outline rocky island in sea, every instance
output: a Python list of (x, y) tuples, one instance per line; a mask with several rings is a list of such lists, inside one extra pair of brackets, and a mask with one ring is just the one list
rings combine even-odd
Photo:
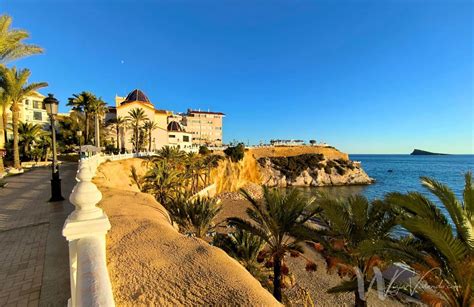
[(435, 153), (431, 152), (418, 149), (414, 149), (412, 153), (409, 155), (446, 155), (448, 154), (440, 153)]

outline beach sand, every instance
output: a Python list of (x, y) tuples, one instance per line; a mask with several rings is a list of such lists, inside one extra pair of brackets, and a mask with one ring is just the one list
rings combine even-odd
[(94, 180), (104, 197), (99, 205), (109, 217), (112, 227), (107, 236), (107, 264), (112, 283), (114, 298), (117, 306), (208, 306), (212, 305), (269, 306), (279, 305), (270, 293), (261, 286), (245, 268), (219, 248), (214, 247), (200, 239), (187, 237), (177, 232), (170, 223), (168, 213), (152, 196), (138, 191), (129, 178), (129, 170), (132, 165), (140, 169), (141, 159), (131, 159), (126, 161), (108, 162), (101, 165)]

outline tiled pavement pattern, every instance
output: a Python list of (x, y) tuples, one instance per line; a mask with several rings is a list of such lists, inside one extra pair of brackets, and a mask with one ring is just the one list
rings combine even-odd
[[(51, 172), (49, 168), (42, 168), (33, 170), (21, 175), (7, 178), (8, 186), (0, 190), (0, 306), (65, 306), (64, 298), (58, 298), (48, 294), (52, 288), (69, 295), (67, 264), (67, 242), (60, 236), (61, 225), (73, 207), (66, 201), (51, 204), (47, 202), (50, 196), (50, 182)], [(63, 195), (66, 199), (72, 188), (76, 171), (76, 164), (66, 164), (61, 169), (61, 176), (63, 180)], [(55, 267), (54, 262), (66, 263), (66, 265)], [(59, 256), (65, 259), (47, 259)], [(40, 301), (42, 295), (48, 298)], [(61, 276), (61, 278), (51, 278), (51, 276)]]

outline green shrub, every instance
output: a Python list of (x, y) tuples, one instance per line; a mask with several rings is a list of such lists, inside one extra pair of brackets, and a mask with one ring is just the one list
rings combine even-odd
[(207, 147), (203, 145), (199, 147), (199, 154), (203, 155), (207, 155), (211, 153), (212, 151), (207, 148)]
[(239, 144), (235, 146), (231, 146), (224, 150), (225, 155), (230, 158), (232, 162), (237, 162), (243, 159), (244, 158), (245, 148), (244, 144), (243, 143), (239, 143)]

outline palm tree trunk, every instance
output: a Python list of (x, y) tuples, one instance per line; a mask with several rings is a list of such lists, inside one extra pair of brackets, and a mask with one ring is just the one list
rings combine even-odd
[(45, 151), (45, 155), (44, 160), (45, 162), (48, 161), (49, 151), (50, 151), (50, 147), (48, 146)]
[(276, 254), (273, 257), (273, 263), (274, 261), (273, 267), (274, 271), (273, 286), (274, 287), (273, 292), (274, 297), (280, 302), (282, 302), (281, 283), (281, 259), (280, 255)]
[(95, 138), (95, 145), (96, 147), (100, 147), (100, 133), (99, 122), (99, 118), (98, 114), (95, 114)]
[(138, 152), (139, 141), (138, 137), (139, 139), (139, 130), (138, 125), (137, 125), (135, 133), (135, 152)]
[(19, 153), (19, 135), (18, 131), (19, 115), (19, 107), (17, 102), (14, 102), (12, 108), (12, 113), (13, 135), (13, 147), (14, 163), (13, 167), (19, 169), (21, 168)]
[(0, 175), (4, 173), (5, 171), (3, 159), (4, 158), (0, 156)]
[(117, 124), (116, 129), (117, 145), (117, 150), (120, 151), (120, 145), (119, 141), (120, 133), (120, 128)]
[(149, 136), (149, 146), (148, 151), (151, 152), (151, 148), (152, 136), (152, 132), (150, 129)]
[(2, 115), (3, 127), (4, 141), (6, 145), (8, 138), (7, 132), (8, 118), (7, 113), (5, 108)]
[(85, 114), (85, 140), (84, 145), (87, 145), (89, 140), (89, 116), (88, 112), (84, 112)]
[(367, 306), (367, 302), (361, 299), (359, 296), (358, 290), (356, 290), (354, 291), (355, 299), (355, 307), (365, 307)]

